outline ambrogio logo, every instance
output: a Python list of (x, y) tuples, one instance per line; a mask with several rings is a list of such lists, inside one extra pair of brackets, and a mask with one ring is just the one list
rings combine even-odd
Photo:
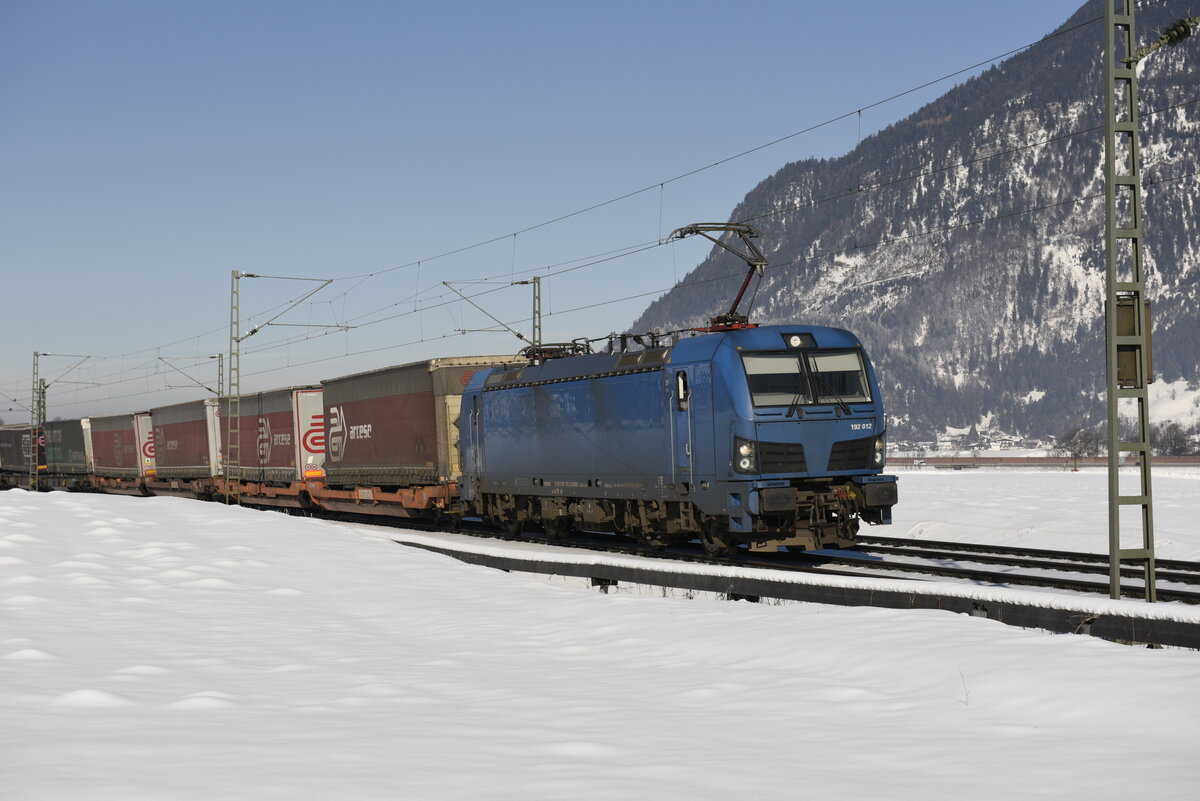
[(336, 462), (340, 462), (344, 455), (346, 436), (346, 427), (344, 415), (342, 408), (338, 406), (329, 407), (328, 415), (329, 423), (327, 433), (326, 431), (329, 457)]
[(257, 446), (259, 461), (260, 464), (269, 464), (270, 462), (273, 441), (271, 428), (269, 420), (265, 417), (258, 417), (258, 433)]

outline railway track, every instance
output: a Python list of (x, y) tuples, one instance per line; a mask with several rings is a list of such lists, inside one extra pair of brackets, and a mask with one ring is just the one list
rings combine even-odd
[[(1048, 589), (1107, 596), (1110, 584), (1087, 577), (1109, 574), (1106, 555), (978, 544), (860, 536), (861, 547), (852, 551), (753, 553), (743, 550), (729, 557), (709, 557), (697, 543), (656, 549), (615, 534), (578, 532), (562, 538), (535, 531), (516, 533), (499, 530), (468, 520), (456, 532), (479, 538), (531, 542), (593, 551), (723, 566), (741, 566), (774, 571), (857, 577), (876, 577), (922, 581), (945, 579), (978, 585)], [(1158, 601), (1200, 604), (1200, 563), (1166, 559), (1156, 560)], [(1122, 596), (1139, 598), (1145, 593), (1136, 568), (1126, 568), (1121, 574), (1130, 580), (1122, 584)], [(342, 516), (355, 522), (377, 525), (383, 523), (379, 517)], [(416, 525), (407, 521), (396, 521), (408, 527), (432, 532), (446, 530), (430, 525)]]
[[(859, 535), (858, 540), (863, 551), (881, 553), (927, 551), (921, 555), (939, 558), (945, 554), (953, 558), (969, 556), (973, 561), (999, 563), (1026, 561), (1030, 563), (1044, 561), (1048, 570), (1064, 563), (1071, 565), (1076, 572), (1108, 573), (1108, 555), (1101, 554), (980, 544), (867, 536)], [(1200, 583), (1200, 562), (1165, 559), (1155, 559), (1157, 574), (1165, 580), (1168, 573), (1177, 575), (1171, 579), (1188, 583)], [(1131, 576), (1141, 573), (1135, 566), (1122, 569), (1122, 574)]]
[[(858, 550), (795, 555), (801, 558), (826, 560), (830, 564), (861, 569), (859, 575), (881, 575), (928, 576), (996, 586), (1019, 586), (1108, 595), (1109, 581), (1088, 580), (1087, 576), (1108, 575), (1108, 561), (1105, 555), (964, 543), (904, 540), (863, 536)], [(1159, 600), (1200, 605), (1200, 563), (1177, 560), (1156, 560), (1157, 595)], [(1144, 598), (1144, 583), (1138, 568), (1127, 567), (1121, 570), (1123, 597)]]

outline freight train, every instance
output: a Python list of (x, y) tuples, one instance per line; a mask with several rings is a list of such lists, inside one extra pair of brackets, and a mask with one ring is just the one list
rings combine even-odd
[(632, 351), (612, 339), (606, 352), (551, 356), (545, 349), (531, 357), (468, 357), (435, 359), (235, 398), (211, 398), (119, 415), (0, 428), (0, 485), (68, 489), (235, 500), (252, 505), (429, 519), (481, 518), (513, 533), (539, 527), (555, 538), (576, 530), (615, 532), (658, 546), (697, 539), (711, 553), (785, 546), (812, 549), (851, 546), (860, 523), (889, 524), (897, 495), (896, 477), (884, 474), (886, 423), (877, 382), (865, 349), (850, 332), (826, 327), (745, 325), (689, 332)]

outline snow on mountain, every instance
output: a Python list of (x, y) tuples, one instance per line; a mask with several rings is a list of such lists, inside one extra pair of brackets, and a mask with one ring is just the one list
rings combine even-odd
[[(947, 426), (968, 427), (987, 415), (999, 429), (1039, 437), (1061, 433), (1071, 423), (1097, 423), (1104, 419), (1102, 109), (1101, 4), (1094, 0), (1078, 10), (1055, 35), (947, 92), (908, 118), (864, 140), (843, 158), (793, 162), (758, 184), (729, 217), (762, 228), (770, 263), (751, 316), (762, 324), (800, 321), (846, 327), (860, 335), (879, 370), (895, 436), (926, 439)], [(1200, 392), (1200, 224), (1196, 215), (1200, 183), (1200, 60), (1194, 47), (1164, 48), (1140, 67), (1145, 251), (1154, 321), (1154, 367), (1160, 381)], [(629, 330), (674, 329), (703, 323), (729, 301), (745, 266), (716, 248), (707, 259), (633, 323)], [(1184, 0), (1169, 0), (1137, 11), (1142, 39), (1189, 12)], [(1152, 409), (1156, 423), (1172, 411)]]

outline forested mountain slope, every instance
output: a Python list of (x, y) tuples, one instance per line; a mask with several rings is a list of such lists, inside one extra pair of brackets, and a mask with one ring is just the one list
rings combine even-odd
[[(1058, 433), (1070, 422), (1103, 419), (1104, 353), (1103, 345), (1104, 251), (1102, 23), (1103, 5), (1088, 1), (1052, 37), (953, 89), (906, 119), (864, 140), (843, 158), (792, 162), (757, 185), (729, 217), (758, 226), (770, 264), (756, 297), (751, 319), (761, 323), (800, 321), (846, 327), (859, 334), (876, 363), (889, 407), (893, 437), (926, 437), (950, 427), (989, 426), (1034, 437)], [(1200, 252), (1197, 200), (1200, 188), (1200, 41), (1194, 38), (1175, 48), (1164, 48), (1140, 66), (1145, 248), (1154, 318), (1154, 366), (1159, 380), (1200, 379), (1200, 314), (1197, 310)], [(650, 305), (629, 330), (673, 329), (702, 323), (728, 305), (746, 268), (736, 257), (715, 250), (674, 289)], [(1138, 11), (1139, 42), (1151, 42), (1165, 25), (1192, 12), (1183, 0), (1172, 0)]]

